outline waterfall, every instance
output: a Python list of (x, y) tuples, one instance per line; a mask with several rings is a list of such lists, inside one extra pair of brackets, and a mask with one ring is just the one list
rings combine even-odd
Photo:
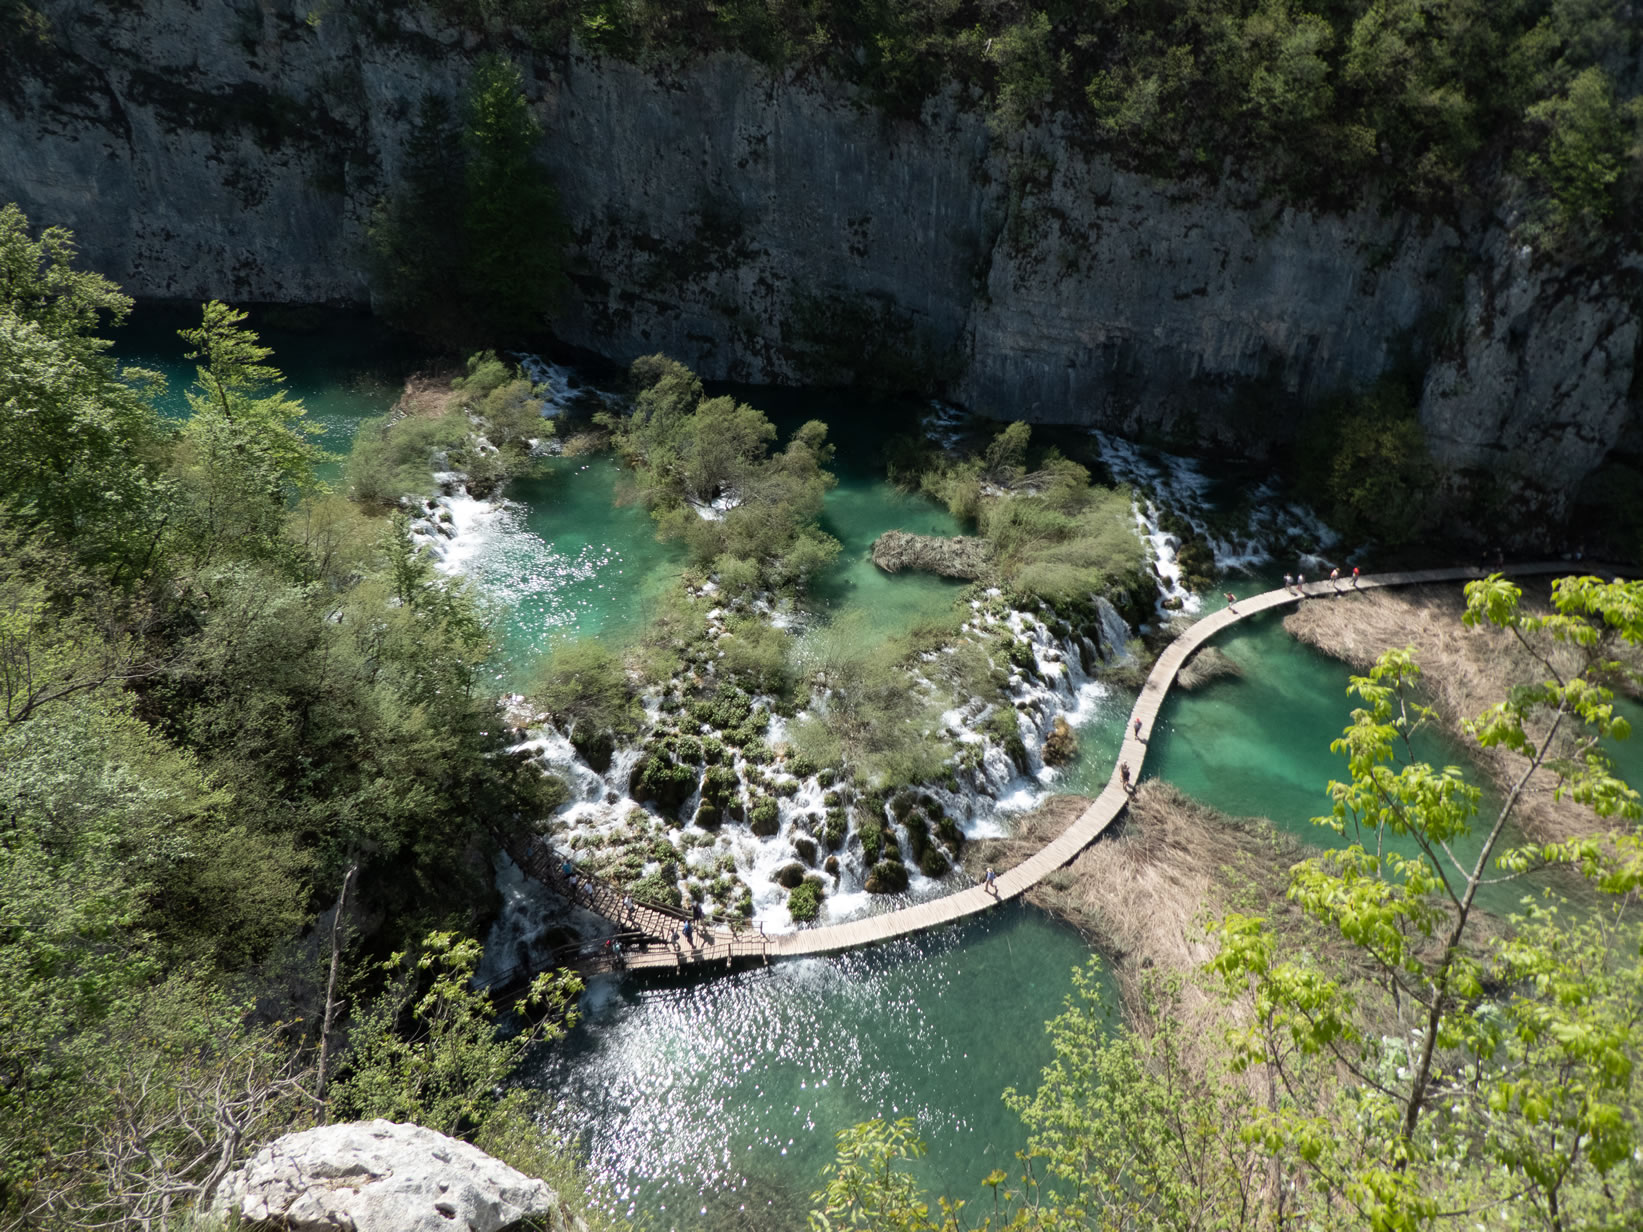
[(1246, 572), (1277, 559), (1297, 559), (1304, 570), (1322, 572), (1340, 561), (1322, 555), (1339, 545), (1339, 536), (1308, 507), (1286, 499), (1270, 479), (1249, 490), (1235, 509), (1222, 508), (1213, 497), (1213, 483), (1194, 460), (1140, 447), (1136, 443), (1100, 430), (1091, 431), (1102, 459), (1114, 478), (1131, 486), (1138, 533), (1149, 548), (1159, 585), (1160, 609), (1173, 608), (1192, 613), (1200, 610), (1199, 598), (1185, 587), (1177, 556), (1181, 541), (1161, 525), (1169, 514), (1183, 520), (1212, 553), (1216, 570)]

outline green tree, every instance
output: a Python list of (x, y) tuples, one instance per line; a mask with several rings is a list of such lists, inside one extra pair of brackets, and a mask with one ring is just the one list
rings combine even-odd
[(371, 232), (373, 273), (381, 309), (390, 320), (443, 344), (470, 347), (532, 338), (541, 335), (566, 286), (560, 253), (566, 238), (555, 189), (535, 154), (544, 133), (525, 96), (520, 68), (503, 57), (489, 55), (479, 59), (459, 110), (433, 94), (423, 98), (407, 149), (401, 189), (376, 209)]
[(477, 312), (489, 336), (504, 339), (540, 335), (565, 286), (560, 254), (565, 235), (558, 211), (557, 194), (534, 153), (544, 133), (524, 96), (521, 71), (510, 61), (493, 55), (478, 62), (468, 96), (461, 137), (465, 156), (466, 199), (463, 217), (468, 256), (462, 278), (470, 308)]
[(0, 208), (0, 491), (5, 493), (2, 517), (23, 527), (44, 529), (72, 548), (82, 561), (129, 575), (142, 564), (153, 536), (154, 508), (161, 499), (159, 469), (167, 435), (151, 399), (159, 377), (137, 369), (123, 370), (106, 354), (109, 344), (94, 331), (124, 321), (132, 302), (98, 274), (73, 269), (75, 250), (70, 232), (51, 226), (31, 240), (26, 216), (13, 204)]
[(192, 348), (187, 357), (198, 360), (196, 380), (187, 395), (192, 414), (182, 433), (179, 478), (190, 507), (185, 525), (196, 570), (227, 554), (280, 553), (286, 514), (297, 499), (320, 489), (315, 468), (329, 457), (313, 440), (323, 429), (307, 421), (305, 407), (285, 390), (283, 373), (265, 362), (272, 354), (243, 323), (247, 314), (214, 300), (203, 306), (201, 327), (178, 331)]
[(342, 1078), (333, 1089), (333, 1113), (340, 1118), (380, 1117), (417, 1123), (447, 1134), (480, 1134), (494, 1117), (510, 1113), (519, 1101), (503, 1095), (502, 1085), (528, 1051), (541, 1042), (559, 1038), (575, 1021), (581, 982), (570, 972), (539, 975), (513, 1009), (527, 1021), (523, 1029), (506, 1036), (499, 1032), (490, 995), (472, 984), (482, 952), (478, 942), (438, 931), (427, 937), (413, 965), (397, 953), (382, 968), (395, 979), (389, 991), (356, 1015)]
[(463, 238), (464, 172), (459, 127), (448, 98), (431, 93), (423, 95), (406, 149), (401, 192), (377, 206), (370, 225), (371, 267), (376, 310), (390, 323), (438, 341), (466, 337), (461, 298), (451, 293), (463, 280)]
[[(1631, 1080), (1640, 1024), (1608, 1017), (1592, 965), (1562, 964), (1573, 940), (1540, 917), (1516, 936), (1503, 957), (1506, 971), (1519, 976), (1505, 999), (1490, 998), (1477, 935), (1481, 886), (1553, 865), (1574, 865), (1608, 894), (1626, 894), (1643, 882), (1643, 849), (1636, 834), (1511, 848), (1504, 844), (1508, 824), (1529, 780), (1547, 771), (1560, 776), (1559, 792), (1606, 817), (1641, 814), (1637, 793), (1615, 777), (1601, 741), (1630, 734), (1606, 682), (1629, 673), (1614, 655), (1615, 644), (1643, 645), (1643, 584), (1559, 578), (1549, 615), (1526, 612), (1518, 588), (1498, 576), (1468, 585), (1466, 623), (1506, 629), (1532, 653), (1547, 675), (1521, 687), (1469, 725), (1481, 745), (1520, 754), (1523, 768), (1483, 830), (1473, 831), (1481, 795), (1455, 767), (1436, 768), (1412, 756), (1410, 739), (1429, 713), (1414, 698), (1420, 671), (1408, 651), (1389, 652), (1351, 688), (1364, 702), (1335, 748), (1348, 756), (1351, 780), (1331, 784), (1334, 812), (1318, 822), (1354, 839), (1342, 850), (1303, 862), (1294, 869), (1290, 896), (1309, 916), (1334, 929), (1375, 976), (1351, 985), (1304, 957), (1281, 955), (1263, 918), (1231, 914), (1217, 926), (1221, 950), (1213, 964), (1230, 990), (1254, 996), (1253, 1024), (1236, 1038), (1242, 1064), (1270, 1066), (1290, 1091), (1305, 1086), (1305, 1068), (1321, 1060), (1351, 1077), (1333, 1113), (1303, 1106), (1270, 1106), (1258, 1116), (1257, 1133), (1331, 1208), (1354, 1212), (1374, 1227), (1418, 1227), (1434, 1222), (1447, 1207), (1434, 1186), (1445, 1171), (1479, 1150), (1546, 1203), (1551, 1227), (1598, 1226), (1561, 1216), (1557, 1190), (1601, 1183), (1641, 1140)], [(1579, 1073), (1579, 1098), (1549, 1099), (1546, 1073)], [(1533, 1054), (1540, 1078), (1518, 1077), (1508, 1037)], [(1525, 1169), (1524, 1135), (1541, 1143), (1544, 1166)], [(1333, 1118), (1349, 1114), (1362, 1131), (1348, 1139), (1336, 1133)], [(1400, 1031), (1391, 1035), (1371, 1025), (1389, 1011)], [(1522, 1117), (1502, 1134), (1500, 1114)], [(1393, 840), (1412, 844), (1414, 855), (1400, 854)], [(1576, 657), (1571, 668), (1553, 648)]]
[(1526, 115), (1531, 124), (1544, 135), (1544, 149), (1528, 158), (1529, 172), (1550, 188), (1551, 225), (1560, 235), (1571, 235), (1579, 228), (1595, 232), (1616, 209), (1616, 190), (1629, 149), (1626, 120), (1635, 124), (1636, 108), (1624, 109), (1617, 104), (1611, 83), (1603, 69), (1594, 65), (1578, 74), (1564, 92), (1531, 105)]

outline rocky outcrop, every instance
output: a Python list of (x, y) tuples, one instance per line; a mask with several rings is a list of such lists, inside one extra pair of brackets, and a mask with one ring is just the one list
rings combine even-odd
[(920, 570), (951, 578), (973, 580), (986, 576), (990, 569), (990, 554), (985, 540), (967, 536), (942, 537), (921, 535), (900, 531), (887, 531), (875, 541), (870, 552), (876, 567), (893, 574), (905, 569)]
[[(1638, 260), (1573, 270), (1514, 246), (1508, 220), (1480, 215), (1462, 231), (1372, 202), (1344, 215), (1277, 206), (1229, 172), (1216, 181), (1165, 182), (1125, 172), (1050, 125), (1001, 144), (955, 96), (930, 102), (918, 123), (884, 118), (842, 86), (719, 55), (664, 69), (514, 45), (549, 136), (544, 148), (570, 222), (573, 293), (558, 327), (564, 340), (622, 360), (665, 349), (712, 379), (930, 387), (988, 415), (1090, 425), (1257, 454), (1296, 435), (1305, 408), (1337, 390), (1363, 388), (1393, 367), (1427, 370), (1421, 413), (1438, 459), (1452, 476), (1504, 478), (1512, 491), (1532, 490), (1552, 514), (1636, 419)], [(480, 40), (440, 22), (432, 5), (314, 7), (303, 0), (220, 6), (165, 0), (132, 6), (53, 0), (53, 46), (0, 45), (0, 197), (77, 232), (88, 261), (140, 296), (361, 303), (369, 299), (363, 256), (371, 207), (397, 182), (421, 98), (459, 98)]]
[(569, 1232), (580, 1223), (566, 1216), (554, 1191), (546, 1183), (528, 1177), (468, 1144), (422, 1127), (379, 1120), (326, 1126), (285, 1136), (273, 1142), (226, 1179), (213, 1200), (212, 1212), (220, 1217), (233, 1213), (253, 1227), (305, 1232), (499, 1232), (532, 1220), (530, 1227)]

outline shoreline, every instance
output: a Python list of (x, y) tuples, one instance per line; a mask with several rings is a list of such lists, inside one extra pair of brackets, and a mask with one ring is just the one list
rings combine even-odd
[[(1524, 766), (1521, 758), (1501, 748), (1484, 748), (1463, 727), (1515, 687), (1545, 677), (1545, 670), (1509, 632), (1489, 627), (1465, 628), (1460, 620), (1466, 604), (1459, 586), (1426, 584), (1393, 592), (1379, 589), (1309, 597), (1283, 620), (1291, 636), (1363, 672), (1387, 649), (1411, 647), (1422, 670), (1420, 683), (1442, 731), (1464, 747), (1489, 785), (1502, 795), (1511, 789)], [(1556, 799), (1558, 779), (1538, 775), (1526, 789), (1515, 818), (1522, 836), (1534, 842), (1557, 842), (1610, 834), (1615, 826), (1578, 802)], [(1521, 579), (1525, 610), (1547, 610), (1550, 591), (1548, 579)], [(1560, 667), (1574, 660), (1570, 650), (1557, 646), (1550, 659)], [(1544, 724), (1529, 724), (1530, 736), (1545, 732)]]

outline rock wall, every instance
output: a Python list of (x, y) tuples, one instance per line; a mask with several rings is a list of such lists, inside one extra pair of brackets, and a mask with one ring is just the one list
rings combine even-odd
[[(919, 123), (889, 121), (829, 82), (778, 76), (736, 57), (715, 57), (670, 70), (517, 49), (550, 136), (544, 147), (573, 230), (573, 296), (557, 329), (565, 341), (620, 359), (665, 349), (712, 378), (765, 382), (922, 384), (994, 416), (1077, 423), (1254, 453), (1294, 436), (1301, 408), (1336, 390), (1363, 387), (1396, 363), (1427, 370), (1421, 413), (1440, 459), (1456, 476), (1501, 475), (1554, 511), (1635, 420), (1639, 261), (1596, 272), (1560, 269), (1512, 247), (1502, 223), (1486, 218), (1465, 233), (1372, 205), (1344, 216), (1277, 207), (1235, 180), (1177, 185), (1125, 173), (1049, 127), (1001, 145), (956, 97), (931, 103)], [(371, 14), (286, 0), (156, 0), (138, 5), (61, 0), (43, 5), (54, 25), (49, 49), (13, 39), (0, 53), (0, 199), (16, 199), (35, 220), (74, 228), (88, 260), (140, 296), (350, 303), (369, 299), (362, 262), (371, 207), (395, 183), (418, 101), (427, 91), (458, 98), (478, 42), (411, 7)]]

